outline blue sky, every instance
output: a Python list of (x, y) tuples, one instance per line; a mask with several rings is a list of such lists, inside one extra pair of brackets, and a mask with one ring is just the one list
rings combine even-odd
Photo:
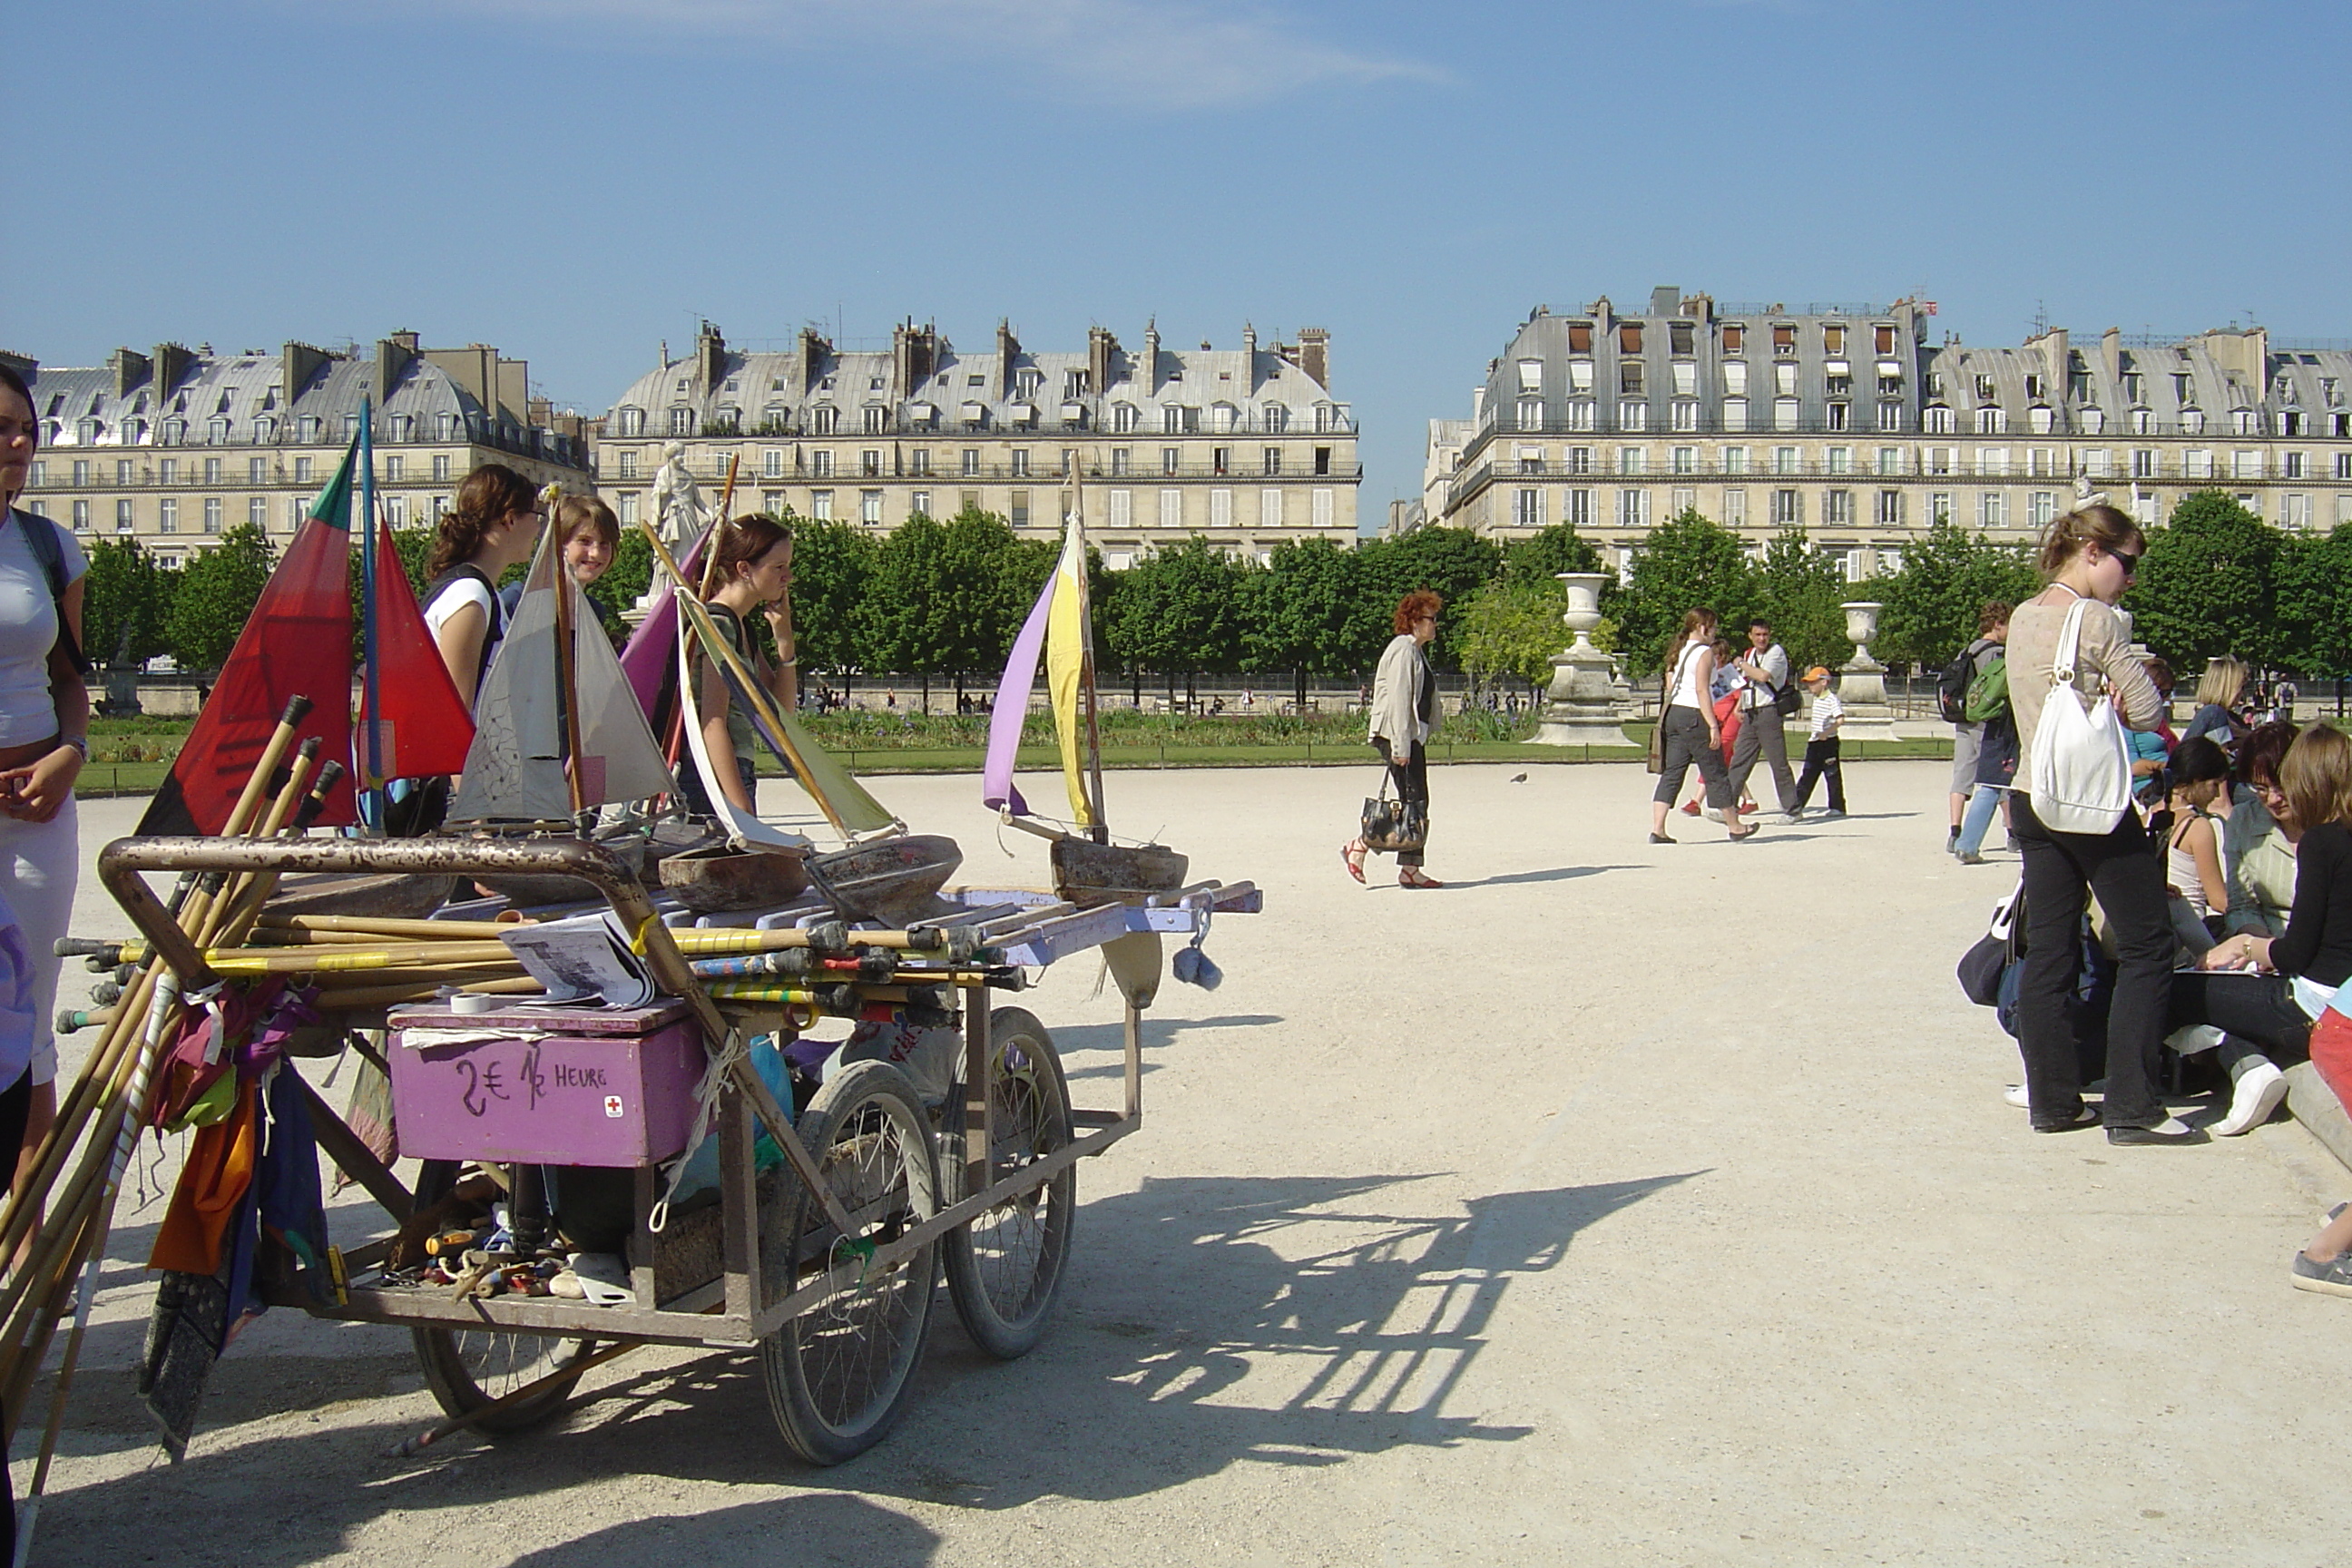
[(13, 178), (0, 343), (55, 363), (93, 363), (117, 343), (338, 342), (413, 326), (436, 345), (485, 340), (531, 361), (534, 382), (559, 401), (598, 409), (707, 315), (740, 342), (824, 324), (855, 347), (909, 314), (972, 346), (1004, 315), (1033, 347), (1076, 348), (1094, 321), (1134, 345), (1153, 313), (1169, 341), (1234, 345), (1247, 318), (1264, 337), (1318, 323), (1333, 331), (1334, 383), (1362, 422), (1367, 521), (1417, 488), (1426, 418), (1465, 414), (1470, 386), (1532, 305), (1643, 300), (1656, 282), (1748, 300), (1937, 299), (1943, 326), (1974, 342), (2017, 342), (2039, 310), (2074, 330), (2192, 331), (2252, 316), (2284, 336), (2352, 337), (2343, 262), (2352, 233), (2344, 174), (2352, 9), (2338, 3), (1901, 4), (1880, 0), (1653, 0), (1612, 4), (1289, 0), (80, 0), (13, 10), (0, 27), (0, 126)]

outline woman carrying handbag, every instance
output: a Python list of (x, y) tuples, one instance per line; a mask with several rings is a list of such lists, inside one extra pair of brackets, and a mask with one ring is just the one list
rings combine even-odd
[(1350, 877), (1362, 883), (1367, 852), (1395, 852), (1399, 862), (1398, 886), (1414, 889), (1438, 889), (1444, 885), (1423, 872), (1428, 807), (1425, 743), (1436, 725), (1436, 690), (1425, 650), (1436, 631), (1443, 601), (1435, 594), (1423, 589), (1405, 595), (1393, 616), (1396, 633), (1379, 660), (1370, 702), (1370, 740), (1388, 767), (1381, 795), (1366, 802), (1361, 834), (1342, 847), (1342, 861)]
[[(2052, 1133), (2105, 1122), (2110, 1144), (2202, 1143), (2207, 1135), (2169, 1117), (2157, 1095), (2156, 1067), (2167, 1024), (2175, 941), (2168, 916), (2163, 866), (2131, 801), (2130, 755), (2121, 728), (2151, 729), (2162, 719), (2159, 700), (2112, 606), (2129, 584), (2146, 543), (2135, 522), (2104, 502), (2086, 501), (2051, 525), (2038, 566), (2050, 586), (2012, 614), (2008, 648), (2011, 700), (2023, 760), (2014, 809), (2027, 910), (2026, 953), (2019, 992), (2018, 1028), (2033, 1130)], [(2065, 1000), (2080, 978), (2079, 921), (2095, 896), (2116, 938), (2118, 965), (2108, 1021), (2105, 1100), (2101, 1111), (2084, 1106)]]

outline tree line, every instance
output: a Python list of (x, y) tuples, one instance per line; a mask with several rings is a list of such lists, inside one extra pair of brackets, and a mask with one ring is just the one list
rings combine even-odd
[[(1461, 528), (1435, 527), (1342, 547), (1326, 539), (1282, 542), (1264, 563), (1192, 536), (1116, 573), (1088, 556), (1097, 661), (1107, 679), (1224, 674), (1361, 679), (1376, 663), (1402, 595), (1426, 587), (1448, 604), (1432, 655), (1440, 668), (1540, 685), (1567, 639), (1559, 572), (1602, 570), (1597, 551), (1564, 524), (1506, 546)], [(1751, 616), (1768, 617), (1796, 664), (1840, 664), (1851, 654), (1841, 603), (1867, 598), (1885, 605), (1873, 652), (1889, 663), (1939, 668), (1973, 636), (1981, 605), (2021, 600), (2039, 586), (2030, 551), (1941, 521), (1906, 549), (1898, 572), (1848, 584), (1839, 563), (1792, 529), (1755, 552), (1738, 534), (1691, 510), (1655, 527), (1632, 555), (1623, 579), (1604, 578), (1598, 645), (1620, 653), (1629, 676), (1652, 674), (1687, 608), (1711, 606), (1735, 638)], [(973, 679), (992, 679), (1059, 552), (1053, 542), (1022, 538), (998, 515), (971, 510), (948, 521), (919, 516), (886, 537), (848, 523), (782, 516), (796, 536), (793, 599), (803, 668), (819, 677), (859, 671)], [(2221, 653), (2310, 678), (2352, 670), (2352, 524), (2320, 536), (2271, 529), (2222, 491), (2187, 496), (2149, 542), (2125, 608), (2135, 612), (2137, 636), (2186, 673)], [(103, 540), (91, 548), (85, 642), (93, 658), (123, 667), (168, 652), (184, 670), (217, 668), (249, 616), (275, 558), (264, 531), (242, 525), (182, 568), (165, 569), (131, 540)], [(652, 581), (650, 551), (632, 531), (591, 595), (611, 627)], [(395, 531), (396, 552), (420, 593), (431, 531)]]

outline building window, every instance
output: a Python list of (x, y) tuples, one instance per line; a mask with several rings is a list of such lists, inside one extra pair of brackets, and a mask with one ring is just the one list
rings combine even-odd
[(887, 408), (878, 405), (867, 405), (862, 410), (864, 433), (877, 434), (885, 433), (887, 427)]
[(637, 492), (624, 492), (618, 499), (617, 511), (619, 522), (625, 527), (633, 527), (637, 521), (639, 498)]
[(217, 534), (223, 531), (224, 522), (224, 500), (217, 497), (207, 497), (203, 501), (204, 531), (208, 534)]
[[(882, 453), (877, 449), (862, 449), (860, 455), (860, 472), (863, 477), (879, 477), (882, 472)], [(1025, 474), (1026, 452), (1016, 452), (1016, 473)]]
[(1265, 528), (1277, 528), (1283, 525), (1283, 492), (1280, 489), (1268, 488), (1261, 490), (1259, 525)]
[(2261, 479), (2263, 471), (2263, 454), (2258, 450), (2239, 450), (2232, 453), (2232, 478), (2240, 479)]
[(1569, 404), (1567, 427), (1571, 431), (1592, 431), (1596, 426), (1595, 404), (1590, 400), (1574, 400)]
[(1892, 432), (1902, 429), (1903, 420), (1902, 405), (1898, 402), (1883, 401), (1878, 405), (1876, 428), (1882, 431)]
[(1113, 449), (1110, 455), (1110, 472), (1115, 477), (1126, 477), (1131, 472), (1131, 448), (1121, 447)]
[[(177, 530), (177, 499), (166, 497), (158, 501), (158, 532), (173, 534)], [(118, 505), (118, 531), (127, 517), (128, 501)]]
[(1117, 530), (1132, 527), (1132, 492), (1124, 489), (1110, 490), (1108, 500), (1108, 524)]
[(2158, 453), (2153, 449), (2139, 448), (2132, 450), (2132, 476), (2137, 479), (2150, 479), (2156, 477), (2158, 472)]
[(1139, 411), (1134, 405), (1121, 403), (1115, 405), (1113, 411), (1113, 426), (1115, 432), (1123, 434), (1132, 432), (1138, 428), (1139, 424)]
[(1619, 392), (1621, 396), (1638, 396), (1645, 394), (1644, 367), (1640, 360), (1626, 360), (1620, 363)]
[(248, 497), (247, 522), (257, 529), (267, 529), (268, 504), (266, 497)]
[(1182, 491), (1172, 489), (1163, 489), (1159, 493), (1159, 528), (1173, 531), (1182, 527)]
[(1748, 467), (1748, 449), (1743, 446), (1728, 446), (1721, 449), (1721, 469), (1727, 474), (1746, 473)]
[(1770, 492), (1770, 523), (1777, 528), (1801, 527), (1803, 519), (1801, 493), (1794, 488), (1779, 488)]
[(1281, 447), (1272, 446), (1262, 448), (1262, 474), (1268, 476), (1279, 476), (1282, 472), (1283, 451)]
[(1027, 448), (1016, 447), (1010, 452), (1011, 475), (1015, 478), (1031, 478), (1031, 454)]
[(1539, 398), (1520, 399), (1517, 405), (1517, 427), (1523, 431), (1540, 431), (1543, 424), (1543, 405)]
[(312, 459), (307, 457), (298, 457), (294, 461), (294, 481), (299, 484), (307, 484), (312, 481)]
[(2000, 447), (1978, 448), (1976, 455), (1976, 470), (1980, 476), (1996, 477), (2006, 477), (2008, 466), (2008, 449)]
[(2031, 493), (2029, 504), (2030, 523), (2036, 529), (2046, 528), (2054, 520), (2056, 497), (2054, 491), (2038, 490)]
[[(761, 451), (761, 476), (767, 479), (781, 479), (786, 473), (784, 462), (785, 453), (780, 448), (768, 448)], [(636, 468), (634, 453), (625, 453), (623, 457), (622, 479), (636, 478)]]
[(1212, 472), (1219, 477), (1228, 474), (1231, 470), (1231, 461), (1232, 448), (1221, 447), (1212, 448)]
[(1588, 447), (1572, 447), (1565, 449), (1565, 467), (1567, 471), (1572, 474), (1586, 474), (1592, 471), (1591, 448)]
[(976, 477), (980, 472), (981, 452), (976, 449), (966, 448), (961, 450), (960, 463), (960, 472), (962, 477)]
[(134, 531), (135, 522), (133, 501), (124, 499), (116, 501), (115, 521), (115, 529), (118, 533), (129, 533)]
[(1594, 374), (1592, 363), (1589, 360), (1573, 360), (1569, 364), (1570, 388), (1572, 393), (1590, 395), (1594, 387)]
[(1952, 433), (1953, 424), (1952, 409), (1944, 405), (1931, 405), (1923, 411), (1923, 427), (1926, 433), (1935, 435), (1944, 435)]
[(129, 459), (117, 459), (114, 466), (114, 482), (119, 486), (127, 486), (134, 483), (134, 463)]
[(1335, 491), (1329, 489), (1317, 489), (1312, 496), (1313, 525), (1318, 528), (1328, 528), (1335, 525)]
[(408, 522), (407, 497), (403, 496), (392, 496), (385, 500), (386, 516), (389, 526), (396, 530), (406, 527)]
[[(616, 466), (616, 477), (625, 481), (639, 478), (638, 454), (632, 449), (618, 453)], [(439, 471), (447, 459), (437, 455), (435, 459), (436, 479), (446, 481), (446, 475)]]
[(1672, 448), (1672, 472), (1680, 475), (1687, 475), (1696, 472), (1696, 447), (1685, 446)]
[(883, 520), (883, 492), (878, 489), (865, 489), (860, 491), (860, 521), (868, 525), (879, 525)]
[(2282, 478), (2291, 480), (2303, 479), (2305, 476), (2305, 462), (2306, 455), (2299, 451), (2290, 451), (2282, 455)]
[(2289, 493), (2284, 496), (2281, 515), (2281, 525), (2292, 529), (2309, 529), (2312, 519), (2311, 498), (2305, 493)]
[(1794, 474), (1801, 471), (1800, 448), (1792, 446), (1783, 446), (1773, 448), (1773, 472), (1780, 474)]
[(268, 482), (268, 458), (256, 457), (247, 458), (247, 483), (253, 485), (260, 485)]
[(1843, 475), (1852, 471), (1852, 447), (1832, 447), (1825, 449), (1826, 472), (1834, 475)]
[(1776, 324), (1771, 328), (1772, 350), (1775, 356), (1793, 356), (1796, 352), (1796, 330), (1793, 324)]
[(1177, 447), (1162, 447), (1161, 452), (1161, 461), (1163, 475), (1175, 475), (1181, 471), (1181, 449)]
[(1210, 492), (1210, 526), (1213, 528), (1229, 528), (1233, 522), (1233, 493), (1231, 489), (1218, 489)]
[(2083, 453), (2084, 472), (2090, 477), (2103, 478), (2111, 474), (2111, 450), (2104, 448), (2089, 448)]
[(1737, 322), (1726, 322), (1721, 329), (1721, 343), (1723, 352), (1728, 354), (1741, 353), (1744, 349), (1744, 324)]
[(935, 515), (932, 510), (932, 493), (927, 489), (916, 489), (909, 494), (909, 513), (927, 517)]
[(830, 489), (813, 490), (811, 500), (812, 516), (816, 521), (833, 521), (834, 492)]
[(1744, 526), (1748, 521), (1747, 492), (1744, 488), (1732, 488), (1724, 490), (1722, 500), (1723, 520), (1727, 527), (1736, 528)]
[(1621, 404), (1619, 411), (1619, 427), (1627, 432), (1646, 430), (1647, 404), (1636, 401)]
[(1671, 491), (1671, 515), (1678, 517), (1696, 510), (1696, 490), (1688, 488), (1676, 488)]
[(1618, 448), (1616, 472), (1621, 475), (1640, 475), (1645, 471), (1645, 448), (1628, 446)]
[(1882, 447), (1877, 448), (1875, 461), (1875, 472), (1881, 476), (1899, 476), (1903, 470), (1901, 447)]
[(1853, 491), (1845, 489), (1832, 489), (1826, 492), (1824, 500), (1823, 522), (1825, 526), (1839, 527), (1851, 526), (1853, 521)]
[[(452, 479), (452, 459), (448, 454), (436, 454), (432, 460), (432, 479), (437, 483), (446, 483)], [(625, 455), (624, 462), (634, 468), (635, 453)]]
[(1591, 528), (1593, 516), (1593, 492), (1588, 489), (1573, 489), (1567, 493), (1567, 516), (1562, 520), (1574, 528)]
[(669, 409), (668, 432), (673, 437), (689, 437), (695, 434), (694, 411), (689, 407), (678, 406)]
[(1524, 487), (1514, 491), (1513, 524), (1517, 527), (1534, 529), (1541, 527), (1541, 489)]
[(1794, 398), (1778, 398), (1774, 405), (1775, 430), (1793, 431), (1799, 428), (1800, 406), (1799, 401)]
[(1978, 522), (1979, 527), (1989, 529), (2001, 527), (2006, 521), (2005, 494), (1999, 491), (1983, 491), (1979, 494)]
[(816, 478), (831, 478), (834, 472), (834, 453), (824, 448), (808, 453), (810, 474)]
[(1878, 526), (1890, 528), (1901, 526), (1903, 522), (1902, 492), (1895, 489), (1877, 490), (1874, 510), (1874, 521)]
[(1650, 518), (1650, 493), (1645, 489), (1623, 489), (1619, 492), (1617, 521), (1619, 527), (1628, 529), (1647, 529)]
[(1694, 401), (1678, 400), (1673, 405), (1673, 428), (1678, 432), (1696, 432), (1698, 428), (1698, 404)]
[(72, 522), (74, 530), (87, 531), (90, 527), (90, 502), (86, 500), (77, 500), (72, 502)]
[(1843, 401), (1832, 401), (1825, 405), (1826, 427), (1831, 432), (1843, 432), (1850, 427), (1849, 411), (1851, 405)]
[(2335, 477), (2339, 479), (2352, 479), (2352, 452), (2341, 452), (2335, 456)]

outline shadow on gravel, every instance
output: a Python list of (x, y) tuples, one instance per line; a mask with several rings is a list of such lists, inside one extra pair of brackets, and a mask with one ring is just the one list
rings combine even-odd
[(697, 1568), (790, 1563), (797, 1568), (919, 1568), (934, 1561), (940, 1538), (919, 1521), (840, 1492), (806, 1494), (701, 1511), (645, 1518), (606, 1527), (567, 1543), (514, 1558), (511, 1568), (583, 1568), (583, 1564), (693, 1564)]
[(1543, 870), (1519, 872), (1468, 880), (1449, 881), (1447, 887), (1465, 889), (1475, 888), (1563, 881), (1614, 871), (1644, 870), (1652, 868), (1646, 866), (1621, 865), (1562, 868)]

